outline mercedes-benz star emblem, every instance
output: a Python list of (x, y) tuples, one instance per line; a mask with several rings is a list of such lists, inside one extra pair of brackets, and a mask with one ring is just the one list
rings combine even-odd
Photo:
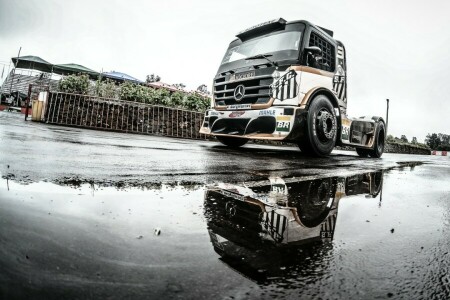
[(227, 202), (225, 206), (226, 212), (227, 215), (231, 217), (234, 217), (236, 214), (236, 204), (235, 204), (230, 201), (228, 202)]
[(245, 89), (244, 85), (239, 85), (235, 88), (234, 92), (234, 96), (235, 100), (239, 102), (240, 101), (242, 100), (245, 94)]

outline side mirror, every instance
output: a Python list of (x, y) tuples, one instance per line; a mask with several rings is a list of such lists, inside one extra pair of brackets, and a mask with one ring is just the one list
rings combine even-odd
[(319, 47), (315, 46), (308, 46), (310, 47), (305, 47), (305, 51), (308, 53), (312, 54), (314, 56), (320, 55), (322, 54), (322, 50)]

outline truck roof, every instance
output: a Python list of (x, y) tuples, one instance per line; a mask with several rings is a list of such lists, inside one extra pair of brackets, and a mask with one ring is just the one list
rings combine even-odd
[(259, 24), (249, 28), (242, 31), (236, 35), (237, 39), (234, 40), (240, 39), (239, 36), (246, 32), (265, 24), (267, 24), (271, 22), (276, 23), (281, 22), (286, 25), (290, 24), (301, 23), (305, 24), (305, 25), (313, 27), (319, 31), (323, 34), (334, 40), (333, 35), (333, 31), (330, 30), (316, 25), (306, 20), (299, 20), (287, 21), (282, 18), (277, 19), (279, 20), (273, 20)]
[(295, 21), (290, 21), (286, 23), (288, 24), (299, 23), (303, 23), (307, 25), (311, 26), (317, 29), (323, 33), (327, 35), (332, 38), (333, 38), (333, 31), (320, 26), (314, 24), (306, 20), (293, 20)]

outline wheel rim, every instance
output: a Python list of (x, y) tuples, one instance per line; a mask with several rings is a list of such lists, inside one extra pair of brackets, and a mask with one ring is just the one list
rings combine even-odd
[(328, 142), (334, 139), (336, 130), (336, 121), (334, 116), (330, 111), (325, 108), (322, 108), (317, 114), (315, 121), (316, 123), (316, 132), (318, 137), (320, 141), (324, 142)]

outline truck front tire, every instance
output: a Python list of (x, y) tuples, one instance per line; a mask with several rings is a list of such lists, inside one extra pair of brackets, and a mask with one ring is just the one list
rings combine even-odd
[(242, 138), (238, 138), (222, 136), (216, 136), (217, 140), (223, 144), (231, 148), (236, 148), (240, 147), (244, 145), (248, 142), (248, 139)]
[(301, 151), (306, 154), (321, 157), (329, 155), (335, 146), (337, 135), (337, 120), (335, 115), (334, 108), (329, 99), (324, 95), (317, 95), (312, 101), (309, 107), (306, 119), (305, 133), (303, 138), (298, 143)]

